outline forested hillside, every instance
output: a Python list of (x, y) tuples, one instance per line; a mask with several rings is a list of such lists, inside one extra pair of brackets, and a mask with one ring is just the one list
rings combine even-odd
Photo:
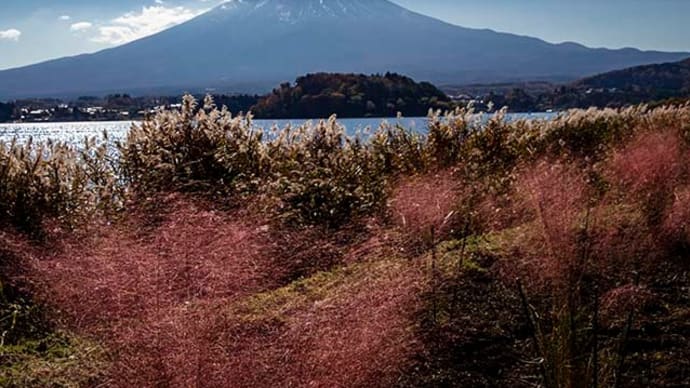
[(399, 112), (406, 116), (424, 116), (430, 108), (441, 109), (450, 107), (450, 100), (444, 93), (428, 82), (418, 83), (408, 77), (396, 74), (375, 75), (320, 73), (299, 77), (294, 85), (284, 83), (253, 107), (253, 113), (259, 118), (312, 118), (327, 117), (335, 113), (340, 117), (393, 117)]

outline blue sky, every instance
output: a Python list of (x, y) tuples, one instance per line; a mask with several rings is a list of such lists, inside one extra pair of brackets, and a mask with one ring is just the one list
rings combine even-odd
[[(485, 28), (538, 37), (551, 42), (575, 41), (593, 47), (633, 47), (673, 51), (690, 51), (690, 24), (688, 20), (690, 13), (690, 0), (483, 0), (393, 0), (397, 3), (415, 11), (466, 27)], [(0, 69), (15, 67), (63, 56), (95, 51), (120, 44), (158, 31), (184, 21), (218, 4), (220, 0), (0, 0)]]

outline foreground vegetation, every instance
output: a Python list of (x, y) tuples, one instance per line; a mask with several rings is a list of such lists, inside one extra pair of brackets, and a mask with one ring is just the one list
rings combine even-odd
[[(685, 386), (689, 381), (689, 274), (690, 106), (569, 111), (550, 121), (505, 121), (504, 110), (486, 119), (470, 110), (429, 113), (429, 132), (423, 135), (385, 124), (375, 131), (348, 137), (335, 118), (317, 124), (260, 132), (253, 129), (250, 116), (233, 116), (208, 98), (201, 104), (186, 96), (181, 111), (165, 111), (133, 128), (126, 141), (111, 147), (94, 140), (78, 147), (61, 144), (0, 144), (0, 211), (3, 281), (15, 290), (3, 299), (2, 342), (2, 377), (41, 386), (21, 373), (23, 364), (43, 354), (49, 369), (61, 368), (64, 352), (28, 346), (30, 339), (64, 337), (70, 352), (95, 355), (66, 373), (74, 380), (55, 380), (57, 385), (85, 385), (97, 380), (113, 386), (189, 385), (277, 386), (534, 386), (557, 387), (624, 386)], [(46, 306), (41, 326), (19, 324), (37, 320), (15, 312), (19, 306)]]

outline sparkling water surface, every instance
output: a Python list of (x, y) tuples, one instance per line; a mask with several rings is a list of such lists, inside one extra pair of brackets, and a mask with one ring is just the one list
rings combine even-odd
[[(66, 142), (76, 144), (83, 142), (85, 138), (96, 137), (101, 137), (103, 133), (107, 132), (109, 140), (114, 141), (124, 139), (132, 125), (136, 123), (131, 121), (118, 121), (116, 122), (79, 122), (37, 123), (0, 124), (0, 141), (9, 142), (15, 137), (19, 143), (23, 143), (31, 139), (35, 142), (39, 142), (49, 140)], [(394, 118), (367, 118), (339, 119), (338, 122), (346, 128), (348, 134), (353, 134), (366, 128), (375, 129), (385, 121), (392, 125), (400, 125), (413, 131), (425, 132), (427, 128), (427, 117), (405, 118)], [(287, 125), (298, 126), (308, 121), (317, 122), (319, 120), (306, 120), (290, 119), (288, 120), (254, 120), (253, 124), (257, 128), (269, 129), (275, 125), (281, 128)], [(525, 119), (548, 119), (554, 117), (556, 113), (533, 113), (527, 114), (518, 113), (506, 115), (508, 120)]]

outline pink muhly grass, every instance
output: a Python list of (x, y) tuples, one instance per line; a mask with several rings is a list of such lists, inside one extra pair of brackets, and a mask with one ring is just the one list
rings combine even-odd
[(614, 288), (602, 295), (600, 305), (601, 322), (606, 325), (612, 327), (616, 325), (621, 326), (625, 316), (632, 312), (639, 313), (645, 309), (654, 299), (654, 295), (649, 289), (644, 286), (637, 286), (633, 284), (629, 284), (623, 286)]
[(489, 232), (492, 231), (499, 231), (514, 228), (524, 224), (528, 220), (533, 219), (535, 213), (529, 197), (524, 195), (524, 190), (521, 194), (516, 187), (510, 187), (505, 191), (496, 191), (489, 188), (485, 188), (481, 190), (474, 208), (478, 225), (475, 226), (480, 230)]
[(189, 202), (181, 201), (154, 229), (143, 235), (140, 231), (110, 228), (87, 240), (64, 241), (61, 247), (47, 257), (33, 262), (34, 278), (40, 282), (41, 298), (60, 311), (69, 327), (80, 332), (106, 339), (106, 344), (114, 353), (113, 384), (127, 386), (150, 385), (161, 380), (168, 380), (180, 373), (196, 354), (193, 350), (196, 345), (195, 327), (211, 316), (194, 312), (223, 301), (234, 300), (266, 288), (262, 274), (270, 271), (271, 262), (258, 254), (265, 244), (265, 233), (260, 224), (232, 219), (232, 215), (200, 208)]
[(687, 163), (690, 159), (687, 151), (683, 146), (683, 141), (674, 131), (645, 132), (621, 149), (616, 151), (605, 169), (606, 179), (612, 183), (613, 189), (606, 197), (607, 214), (603, 219), (607, 229), (602, 231), (602, 240), (599, 245), (600, 255), (607, 257), (619, 267), (619, 271), (626, 267), (628, 271), (653, 271), (657, 261), (667, 251), (685, 239), (684, 233), (687, 217), (690, 213), (687, 209), (685, 188), (688, 178)]
[(681, 158), (681, 140), (673, 132), (654, 132), (652, 133), (644, 133), (621, 150), (617, 151), (614, 155), (611, 163), (612, 179), (640, 194), (650, 195), (649, 190), (660, 190), (676, 183), (682, 172), (683, 164)]
[[(24, 235), (9, 229), (0, 228), (0, 283), (7, 281), (12, 286), (18, 288), (23, 291), (24, 288), (32, 288), (33, 278), (26, 272), (30, 272), (30, 263), (37, 257), (43, 253), (42, 249), (34, 244)], [(4, 292), (0, 286), (0, 295)]]
[(588, 214), (587, 190), (585, 179), (581, 173), (575, 171), (570, 167), (558, 163), (552, 164), (542, 162), (518, 175), (516, 193), (521, 199), (514, 202), (524, 207), (532, 217), (525, 220), (524, 229), (526, 235), (522, 244), (516, 240), (517, 247), (525, 245), (513, 269), (518, 272), (514, 275), (528, 280), (535, 285), (558, 284), (571, 281), (575, 274), (583, 270), (585, 264), (582, 260), (578, 237), (587, 220)]
[(656, 227), (660, 224), (673, 198), (674, 188), (687, 179), (687, 162), (689, 161), (687, 153), (682, 147), (682, 138), (670, 131), (643, 133), (622, 149), (615, 152), (609, 166), (608, 179), (623, 192), (623, 197), (639, 206), (643, 211), (650, 226)]
[[(110, 386), (222, 386), (245, 387), (290, 385), (301, 386), (390, 386), (416, 343), (409, 330), (422, 274), (411, 265), (357, 269), (355, 279), (325, 284), (328, 294), (316, 294), (286, 310), (276, 306), (267, 317), (252, 321), (234, 315), (232, 306), (242, 303), (256, 293), (267, 292), (283, 284), (296, 269), (309, 276), (315, 271), (308, 266), (330, 268), (368, 244), (369, 251), (383, 249), (383, 244), (373, 244), (348, 234), (326, 238), (321, 232), (286, 231), (285, 239), (273, 240), (279, 233), (270, 224), (236, 212), (226, 213), (183, 198), (173, 198), (165, 203), (169, 210), (152, 224), (143, 225), (133, 216), (133, 221), (102, 229), (88, 238), (64, 240), (57, 249), (31, 261), (31, 276), (41, 299), (57, 310), (64, 325), (81, 334), (102, 340), (111, 354), (112, 364), (106, 383)], [(306, 261), (294, 267), (288, 264), (289, 257)], [(310, 253), (322, 255), (316, 262), (310, 262)]]
[(457, 213), (462, 195), (460, 184), (451, 171), (443, 171), (437, 173), (413, 177), (401, 183), (394, 192), (389, 204), (390, 210), (393, 220), (409, 238), (409, 242), (411, 246), (419, 245), (421, 239), (428, 239), (432, 229), (438, 238), (452, 231), (458, 219), (464, 215)]
[(405, 362), (417, 349), (418, 345), (409, 328), (412, 323), (411, 314), (415, 310), (422, 274), (418, 268), (405, 264), (406, 268), (396, 265), (378, 267), (375, 264), (350, 270), (321, 284), (329, 292), (310, 295), (311, 289), (295, 290), (299, 294), (288, 299), (278, 299), (278, 305), (269, 305), (270, 312), (267, 316), (248, 321), (242, 318), (242, 310), (218, 320), (206, 331), (213, 334), (212, 360), (224, 367), (211, 369), (207, 383), (212, 386), (254, 387), (291, 386), (333, 387), (338, 386), (367, 387), (387, 387), (393, 384)]
[(685, 186), (675, 190), (673, 194), (673, 202), (664, 220), (663, 229), (665, 235), (668, 239), (686, 247), (690, 246), (690, 187)]

